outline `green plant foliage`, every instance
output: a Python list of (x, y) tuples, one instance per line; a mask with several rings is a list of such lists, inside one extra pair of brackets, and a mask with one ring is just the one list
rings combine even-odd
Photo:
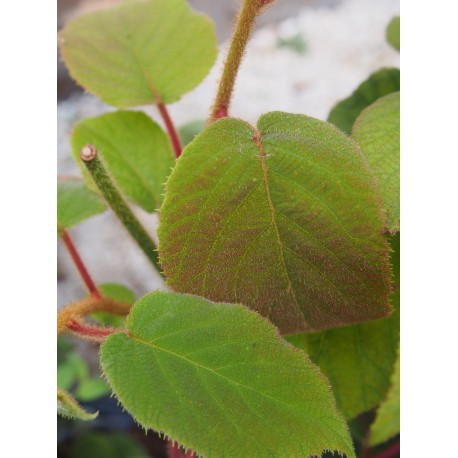
[(145, 296), (134, 305), (127, 319), (128, 333), (117, 333), (108, 337), (101, 349), (101, 364), (111, 386), (125, 408), (145, 427), (159, 431), (206, 457), (234, 456), (259, 457), (273, 456), (280, 457), (320, 455), (324, 449), (336, 450), (350, 458), (355, 456), (346, 424), (337, 412), (327, 382), (306, 355), (285, 342), (270, 323), (244, 307), (239, 305), (212, 303), (196, 296), (157, 291)]
[(397, 349), (399, 342), (400, 320), (400, 271), (399, 267), (400, 245), (400, 235), (390, 237), (390, 243), (392, 248), (391, 259), (393, 270), (393, 277), (392, 284), (393, 292), (390, 298), (394, 311), (392, 315), (382, 320), (346, 327), (328, 330), (318, 333), (304, 334), (286, 337), (288, 341), (305, 351), (320, 368), (330, 381), (339, 410), (349, 419), (378, 405), (385, 397), (390, 385), (390, 379), (397, 353)]
[[(97, 286), (102, 295), (102, 296), (111, 298), (120, 302), (130, 304), (134, 304), (136, 300), (136, 296), (134, 292), (125, 286), (120, 284), (112, 283), (106, 283)], [(125, 317), (114, 315), (104, 312), (96, 312), (91, 314), (91, 317), (100, 323), (104, 325), (120, 328), (124, 327), (125, 323)]]
[(386, 38), (389, 44), (395, 49), (399, 51), (400, 51), (400, 17), (398, 16), (392, 19), (389, 24), (386, 31)]
[(106, 433), (97, 431), (84, 434), (77, 439), (73, 445), (70, 452), (70, 458), (147, 458), (150, 456), (141, 444), (125, 434), (116, 431), (116, 434), (110, 433)]
[(384, 224), (374, 181), (354, 142), (332, 125), (306, 116), (274, 112), (261, 117), (258, 123), (259, 131), (243, 121), (229, 118), (222, 119), (209, 126), (185, 149), (166, 185), (167, 194), (163, 204), (158, 232), (160, 243), (160, 259), (169, 285), (177, 291), (196, 294), (216, 301), (241, 303), (251, 307), (270, 319), (286, 334), (365, 321), (386, 316), (390, 310), (388, 299), (389, 291), (388, 244), (382, 234)]
[(196, 135), (200, 133), (204, 128), (205, 124), (205, 120), (198, 119), (200, 120), (195, 120), (187, 123), (181, 126), (178, 131), (181, 143), (183, 147), (192, 141)]
[(82, 169), (83, 173), (89, 185), (96, 189), (85, 168), (81, 165), (80, 154), (82, 147), (88, 144), (94, 145), (102, 157), (109, 173), (123, 193), (135, 203), (148, 212), (153, 212), (161, 206), (163, 191), (163, 185), (174, 163), (174, 158), (169, 140), (167, 136), (158, 125), (142, 112), (128, 111), (120, 111), (84, 120), (76, 125), (72, 139), (73, 156)]
[(353, 127), (352, 136), (355, 138), (377, 179), (381, 194), (383, 207), (387, 214), (387, 228), (392, 234), (400, 230), (400, 93), (398, 92), (383, 97), (364, 110), (357, 119)]
[(327, 120), (334, 124), (347, 134), (351, 133), (354, 122), (363, 109), (375, 102), (379, 98), (394, 92), (400, 91), (400, 70), (395, 68), (384, 68), (374, 73), (365, 81), (347, 98), (338, 103), (331, 111)]
[(88, 189), (82, 180), (76, 178), (72, 179), (59, 180), (57, 184), (57, 220), (58, 230), (67, 229), (77, 225), (86, 219), (97, 214), (104, 212), (106, 208), (105, 204), (99, 196)]
[(58, 363), (57, 372), (57, 384), (60, 389), (68, 391), (72, 389), (73, 394), (79, 401), (86, 402), (92, 401), (108, 394), (109, 388), (105, 381), (97, 377), (90, 377), (89, 368), (87, 362), (83, 359), (73, 350), (63, 359)]
[(374, 422), (371, 426), (370, 440), (370, 444), (374, 446), (382, 443), (399, 434), (400, 430), (400, 357), (398, 352), (398, 356), (391, 379), (391, 386), (386, 399), (381, 405), (378, 410), (376, 418)]
[(57, 373), (57, 385), (61, 388), (65, 390), (69, 390), (73, 386), (80, 380), (83, 380), (89, 377), (89, 370), (87, 364), (77, 353), (73, 351), (66, 356), (65, 359), (58, 364)]
[(71, 395), (67, 392), (58, 387), (57, 390), (57, 413), (62, 416), (66, 418), (72, 419), (87, 420), (93, 420), (98, 416), (98, 412), (93, 413), (89, 413), (83, 409)]
[(108, 104), (122, 108), (161, 102), (168, 103), (174, 102), (201, 82), (215, 61), (217, 53), (217, 45), (213, 25), (207, 17), (192, 11), (186, 0), (129, 0), (104, 11), (98, 11), (78, 18), (68, 23), (59, 36), (61, 54), (73, 78), (86, 89), (95, 94)]
[(109, 387), (105, 381), (99, 378), (88, 378), (80, 381), (75, 391), (75, 397), (79, 400), (83, 402), (90, 402), (100, 398), (110, 393)]

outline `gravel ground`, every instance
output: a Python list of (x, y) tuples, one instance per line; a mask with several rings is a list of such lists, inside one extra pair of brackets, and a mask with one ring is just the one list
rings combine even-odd
[[(250, 44), (238, 78), (231, 114), (255, 123), (260, 114), (275, 110), (306, 114), (324, 120), (334, 104), (351, 93), (370, 73), (384, 66), (399, 66), (399, 54), (387, 45), (384, 38), (386, 25), (392, 17), (399, 14), (399, 0), (343, 0), (345, 1), (307, 2), (293, 17), (280, 22), (267, 24), (256, 31)], [(90, 219), (70, 232), (96, 282), (120, 282), (130, 287), (139, 295), (161, 287), (161, 279), (153, 270), (144, 256), (114, 217), (108, 212)], [(92, 95), (79, 93), (58, 104), (58, 172), (62, 175), (79, 175), (79, 171), (70, 156), (70, 137), (72, 125), (79, 120), (113, 110)], [(178, 102), (170, 106), (170, 113), (177, 125), (193, 120), (206, 118), (216, 88), (225, 49), (224, 44), (217, 64), (201, 85)], [(85, 295), (85, 290), (65, 250), (59, 243), (58, 252), (58, 307)], [(153, 234), (157, 223), (156, 216), (139, 211), (139, 216)], [(296, 50), (289, 47), (280, 47), (278, 42), (293, 39), (298, 43)], [(155, 108), (148, 107), (144, 110), (160, 123)], [(274, 4), (269, 14), (274, 17)], [(298, 52), (301, 46), (305, 48), (304, 52)], [(199, 1), (190, 2), (197, 5)]]

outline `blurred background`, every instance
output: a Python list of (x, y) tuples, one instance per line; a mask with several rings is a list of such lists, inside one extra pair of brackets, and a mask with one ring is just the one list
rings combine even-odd
[[(306, 114), (325, 120), (334, 104), (347, 96), (373, 72), (383, 67), (399, 67), (399, 54), (385, 42), (385, 30), (391, 18), (399, 14), (399, 0), (277, 0), (259, 20), (238, 76), (231, 114), (253, 122), (263, 113), (275, 110)], [(71, 392), (90, 411), (100, 410), (99, 418), (89, 423), (58, 419), (58, 456), (62, 458), (100, 458), (167, 457), (166, 444), (153, 432), (144, 433), (110, 396), (105, 382), (99, 378), (98, 349), (94, 345), (64, 337), (58, 340), (58, 385)], [(116, 293), (134, 298), (158, 288), (165, 289), (159, 277), (111, 213), (105, 212), (86, 221), (70, 232), (85, 263), (98, 284), (113, 283), (125, 285), (125, 289)], [(207, 14), (214, 20), (220, 47), (220, 55), (213, 69), (200, 86), (169, 107), (172, 118), (177, 126), (184, 126), (191, 134), (208, 115), (216, 88), (233, 19), (240, 0), (188, 0), (192, 7)], [(73, 125), (80, 120), (114, 110), (95, 97), (86, 93), (72, 81), (58, 56), (57, 92), (58, 104), (58, 175), (79, 176), (79, 171), (70, 154), (70, 138)], [(85, 296), (86, 291), (65, 249), (58, 240), (58, 308)], [(58, 30), (76, 16), (117, 3), (120, 0), (58, 0)], [(138, 216), (155, 237), (157, 217), (135, 209)], [(352, 422), (351, 427), (356, 441), (360, 440), (370, 414)], [(161, 120), (154, 107), (144, 107), (145, 111), (161, 125)]]

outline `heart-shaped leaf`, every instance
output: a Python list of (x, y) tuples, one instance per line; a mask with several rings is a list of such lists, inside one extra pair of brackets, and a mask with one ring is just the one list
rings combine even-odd
[(387, 214), (387, 228), (392, 233), (398, 232), (400, 228), (400, 93), (398, 92), (383, 97), (364, 110), (357, 119), (353, 127), (352, 135), (358, 143), (370, 167), (377, 179), (381, 194), (383, 206)]
[(207, 458), (224, 456), (263, 457), (321, 456), (323, 450), (336, 450), (350, 458), (354, 456), (351, 440), (345, 423), (336, 410), (333, 398), (327, 382), (305, 354), (291, 346), (279, 336), (275, 328), (266, 320), (241, 305), (212, 303), (196, 296), (162, 292), (154, 292), (144, 297), (134, 305), (127, 319), (127, 332), (115, 334), (107, 338), (101, 349), (101, 364), (111, 386), (123, 405), (144, 427), (161, 431), (184, 446)]
[(57, 219), (58, 231), (75, 226), (90, 217), (105, 211), (106, 207), (100, 196), (90, 191), (81, 179), (77, 178), (73, 179), (62, 179), (57, 182)]
[(385, 401), (381, 405), (377, 412), (376, 418), (374, 422), (371, 426), (370, 443), (372, 445), (377, 445), (382, 443), (399, 434), (400, 430), (400, 356), (398, 352), (398, 357), (396, 361), (391, 379), (391, 386)]
[(393, 268), (392, 294), (390, 300), (394, 310), (392, 315), (382, 320), (314, 333), (288, 336), (287, 340), (305, 351), (320, 368), (330, 381), (339, 410), (349, 419), (376, 406), (384, 399), (391, 384), (390, 380), (397, 354), (396, 350), (399, 343), (400, 319), (400, 273), (399, 269), (400, 243), (400, 236), (389, 237), (392, 248), (391, 260)]
[(332, 125), (306, 116), (274, 112), (260, 118), (257, 129), (240, 120), (228, 118), (217, 121), (202, 132), (187, 146), (168, 180), (159, 229), (161, 263), (169, 285), (177, 291), (197, 294), (215, 301), (242, 303), (255, 309), (275, 323), (283, 333), (295, 333), (376, 319), (388, 315), (391, 309), (388, 303), (389, 287), (388, 244), (382, 234), (384, 225), (374, 179), (354, 142)]
[(206, 16), (193, 12), (185, 0), (129, 0), (106, 10), (98, 11), (78, 18), (68, 23), (59, 36), (61, 54), (73, 78), (86, 89), (95, 94), (108, 104), (118, 107), (129, 107), (160, 102), (169, 103), (174, 102), (201, 82), (208, 72), (216, 59), (217, 47), (213, 24)]
[(348, 134), (351, 133), (354, 122), (363, 109), (375, 102), (379, 98), (394, 92), (400, 91), (400, 70), (395, 68), (384, 68), (374, 73), (365, 81), (347, 98), (338, 103), (331, 111), (327, 120), (332, 123)]
[(158, 209), (162, 203), (163, 186), (174, 162), (174, 156), (167, 136), (160, 127), (145, 114), (141, 112), (129, 111), (119, 111), (83, 120), (75, 126), (72, 139), (73, 156), (80, 166), (89, 186), (97, 189), (80, 159), (80, 152), (82, 147), (88, 144), (94, 145), (103, 159), (108, 171), (118, 186), (127, 197), (148, 212), (152, 212)]

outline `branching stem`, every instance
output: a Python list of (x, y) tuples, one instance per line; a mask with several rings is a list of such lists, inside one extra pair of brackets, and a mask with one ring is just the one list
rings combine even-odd
[(87, 298), (80, 300), (68, 305), (60, 310), (57, 317), (57, 333), (58, 335), (65, 331), (68, 327), (68, 323), (71, 321), (77, 321), (94, 312), (107, 312), (111, 314), (124, 316), (128, 314), (131, 308), (131, 304), (119, 302), (109, 298), (95, 298), (92, 296), (87, 297)]
[(272, 2), (274, 0), (244, 0), (238, 15), (235, 27), (233, 33), (228, 53), (219, 85), (217, 95), (212, 110), (208, 123), (210, 123), (220, 118), (228, 116), (228, 112), (236, 78), (246, 47), (248, 41), (254, 26), (256, 17), (261, 11), (264, 6)]
[(154, 242), (133, 213), (112, 181), (105, 168), (97, 152), (96, 148), (92, 145), (87, 145), (81, 149), (80, 155), (83, 162), (101, 193), (108, 204), (140, 247), (156, 269), (162, 275), (158, 258), (157, 248)]
[(64, 228), (59, 231), (62, 240), (68, 251), (73, 261), (85, 284), (91, 295), (95, 298), (100, 299), (102, 296), (97, 287), (95, 283), (89, 273), (76, 248), (69, 234)]

